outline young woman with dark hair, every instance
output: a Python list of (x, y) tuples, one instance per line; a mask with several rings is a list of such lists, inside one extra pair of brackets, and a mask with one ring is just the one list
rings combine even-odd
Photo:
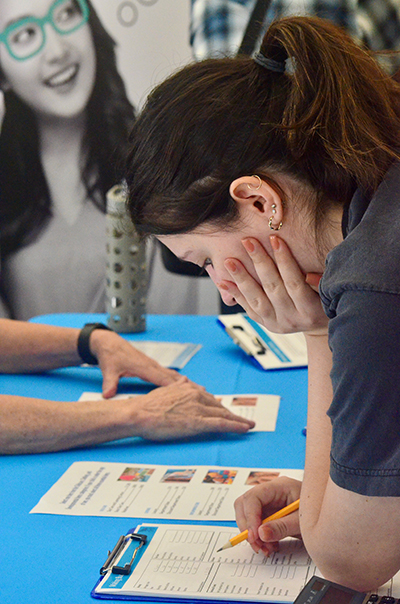
[[(256, 56), (204, 61), (186, 67), (155, 88), (133, 128), (127, 171), (130, 215), (142, 236), (155, 235), (182, 259), (204, 266), (217, 286), (226, 305), (237, 302), (258, 322), (277, 332), (303, 331), (307, 340), (309, 365), (309, 392), (305, 473), (303, 484), (283, 477), (253, 488), (236, 502), (238, 529), (249, 528), (249, 540), (256, 551), (273, 552), (282, 536), (300, 534), (319, 569), (331, 580), (365, 591), (389, 579), (400, 567), (400, 150), (400, 87), (383, 72), (369, 52), (358, 46), (345, 32), (326, 21), (310, 17), (291, 17), (272, 23)], [(300, 512), (261, 527), (261, 518), (300, 497)]]
[(26, 0), (16, 3), (11, 0), (0, 0), (0, 82), (4, 94), (5, 110), (0, 139), (0, 245), (2, 264), (2, 293), (12, 318), (25, 318), (47, 312), (104, 311), (105, 251), (105, 228), (104, 217), (106, 192), (122, 178), (123, 161), (128, 133), (134, 119), (134, 111), (126, 95), (124, 84), (117, 70), (114, 42), (101, 23), (89, 0)]

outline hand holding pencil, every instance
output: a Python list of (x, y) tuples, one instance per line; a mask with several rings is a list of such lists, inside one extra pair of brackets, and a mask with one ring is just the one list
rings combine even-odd
[[(300, 500), (298, 498), (297, 500), (278, 511), (264, 519), (262, 522), (262, 524), (275, 520), (282, 518), (299, 509)], [(217, 552), (233, 547), (238, 544), (247, 539), (248, 535), (248, 530), (245, 530), (236, 536), (230, 539), (224, 546), (217, 550)]]

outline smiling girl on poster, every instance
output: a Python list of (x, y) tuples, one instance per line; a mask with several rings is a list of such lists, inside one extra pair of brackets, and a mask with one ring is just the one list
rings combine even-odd
[(48, 312), (97, 312), (105, 310), (105, 196), (107, 191), (122, 179), (121, 162), (129, 129), (134, 119), (133, 109), (126, 96), (124, 85), (116, 67), (115, 44), (102, 25), (89, 0), (0, 0), (0, 82), (4, 97), (3, 120), (0, 141), (0, 219), (1, 287), (3, 300), (11, 317), (24, 319)]

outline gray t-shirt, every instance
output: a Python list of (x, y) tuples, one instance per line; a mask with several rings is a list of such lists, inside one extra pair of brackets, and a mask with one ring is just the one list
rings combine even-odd
[(24, 320), (41, 314), (75, 312), (105, 312), (105, 266), (106, 262), (105, 241), (105, 215), (92, 202), (85, 202), (77, 219), (72, 226), (58, 215), (51, 218), (48, 224), (33, 243), (22, 248), (8, 257), (2, 265), (2, 277), (3, 287), (7, 295), (14, 318)]
[(321, 298), (329, 319), (329, 341), (333, 356), (332, 382), (334, 395), (328, 414), (332, 422), (333, 431), (330, 474), (333, 481), (342, 488), (371, 496), (400, 496), (400, 164), (396, 162), (390, 169), (375, 194), (370, 198), (358, 190), (353, 197), (344, 224), (344, 241), (329, 254), (320, 287)]

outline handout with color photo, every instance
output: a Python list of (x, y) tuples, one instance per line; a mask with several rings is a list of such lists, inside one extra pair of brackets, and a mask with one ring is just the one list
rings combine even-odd
[(234, 500), (254, 485), (269, 481), (282, 474), (302, 481), (303, 471), (299, 470), (208, 466), (174, 466), (139, 463), (133, 461), (128, 463), (100, 462), (75, 462), (67, 470), (40, 500), (30, 513), (60, 514), (65, 515), (128, 517), (156, 519), (224, 521), (235, 521)]
[[(228, 409), (233, 413), (247, 419), (253, 420), (256, 424), (252, 431), (266, 431), (270, 432), (275, 431), (280, 401), (280, 396), (276, 395), (250, 394), (237, 394), (233, 395), (215, 395), (217, 399)], [(91, 392), (84, 392), (78, 400), (82, 401), (97, 400), (102, 397), (101, 393)], [(121, 394), (113, 398), (118, 399), (126, 399), (135, 396), (134, 394)]]

